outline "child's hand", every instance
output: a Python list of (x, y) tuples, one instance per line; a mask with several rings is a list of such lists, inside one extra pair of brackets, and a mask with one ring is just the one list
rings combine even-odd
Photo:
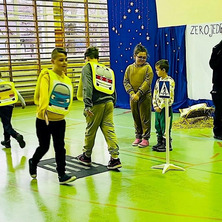
[(47, 113), (45, 113), (45, 120), (47, 127), (49, 125), (49, 121)]
[(139, 96), (137, 94), (133, 94), (131, 97), (134, 102), (137, 102), (139, 100)]
[(154, 108), (156, 112), (160, 113), (161, 111), (162, 110), (158, 107), (156, 107)]
[(90, 117), (94, 116), (94, 115), (90, 108), (86, 108), (84, 111), (84, 116), (87, 117), (87, 116)]

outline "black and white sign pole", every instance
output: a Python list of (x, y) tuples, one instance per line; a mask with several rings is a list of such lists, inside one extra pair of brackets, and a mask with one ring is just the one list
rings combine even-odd
[(170, 85), (169, 81), (160, 81), (159, 89), (160, 91), (159, 96), (160, 94), (160, 98), (164, 98), (165, 104), (165, 129), (166, 147), (166, 163), (164, 164), (153, 166), (152, 165), (152, 169), (163, 169), (162, 174), (163, 172), (163, 174), (169, 170), (180, 170), (184, 171), (185, 169), (182, 168), (173, 164), (170, 164), (170, 152), (169, 148), (170, 148), (169, 144), (170, 140), (169, 136), (170, 118), (171, 118), (169, 115), (169, 107), (170, 89)]

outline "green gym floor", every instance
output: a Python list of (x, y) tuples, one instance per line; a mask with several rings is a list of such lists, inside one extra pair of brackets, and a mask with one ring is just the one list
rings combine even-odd
[[(118, 172), (110, 171), (83, 178), (78, 179), (69, 185), (59, 185), (56, 173), (38, 167), (38, 173), (37, 180), (31, 178), (28, 171), (28, 160), (33, 154), (38, 144), (35, 132), (35, 106), (28, 106), (23, 110), (19, 107), (14, 108), (12, 121), (14, 128), (24, 136), (27, 146), (22, 150), (15, 140), (11, 141), (12, 149), (0, 148), (0, 222), (105, 222), (201, 222), (222, 221), (222, 209), (221, 205), (222, 197), (222, 141), (216, 140), (212, 137), (212, 129), (177, 129), (172, 131), (173, 144), (173, 150), (170, 154), (170, 163), (182, 167), (186, 171), (175, 171), (171, 170), (163, 174), (161, 169), (151, 169), (152, 166), (166, 163), (166, 154), (153, 152), (151, 147), (156, 144), (156, 137), (154, 127), (154, 112), (152, 118), (152, 130), (149, 148), (137, 148), (130, 146), (134, 139), (134, 132), (132, 116), (129, 110), (115, 108), (114, 115), (115, 128), (120, 146), (120, 156), (123, 167)], [(67, 155), (76, 156), (81, 153), (84, 140), (85, 119), (82, 114), (83, 106), (82, 102), (74, 101), (72, 110), (66, 119), (67, 123), (66, 138), (65, 137)], [(109, 157), (105, 141), (100, 131), (98, 131), (92, 158), (93, 162), (107, 165)], [(54, 151), (52, 147), (43, 159), (48, 159), (54, 157)], [(179, 114), (174, 114), (174, 119), (178, 119)], [(1, 126), (0, 135), (3, 135)]]

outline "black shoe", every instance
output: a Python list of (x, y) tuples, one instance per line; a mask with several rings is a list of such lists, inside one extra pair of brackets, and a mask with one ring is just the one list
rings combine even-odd
[(16, 139), (19, 144), (21, 148), (24, 148), (26, 144), (24, 140), (23, 141), (23, 136), (19, 134), (18, 134), (15, 139)]
[(157, 148), (163, 144), (163, 138), (162, 137), (158, 137), (157, 140), (157, 144), (152, 147), (152, 150), (155, 151), (156, 151)]
[(29, 172), (31, 176), (31, 177), (35, 179), (37, 176), (37, 165), (34, 165), (31, 158), (30, 160), (29, 158)]
[(1, 145), (5, 146), (5, 148), (11, 148), (10, 140), (6, 140), (8, 141), (1, 141)]
[(76, 176), (69, 176), (66, 174), (62, 175), (64, 176), (59, 176), (59, 181), (61, 185), (64, 184), (70, 183), (71, 182), (75, 180), (76, 180)]
[(161, 142), (162, 143), (159, 142), (151, 148), (153, 149), (151, 150), (156, 151), (158, 147), (161, 147), (163, 143)]
[[(159, 146), (161, 147), (157, 147), (155, 151), (160, 152), (166, 152), (166, 147), (164, 146)], [(169, 149), (169, 151), (172, 151), (173, 150), (171, 146)]]
[(107, 168), (111, 170), (114, 169), (121, 168), (122, 166), (122, 165), (119, 158), (115, 159), (111, 157), (111, 158), (108, 164)]
[(80, 155), (76, 157), (78, 161), (79, 162), (85, 165), (90, 166), (91, 164), (91, 157), (87, 157), (85, 154), (85, 153), (81, 154)]
[(218, 136), (214, 135), (214, 138), (220, 140), (222, 140), (222, 136)]

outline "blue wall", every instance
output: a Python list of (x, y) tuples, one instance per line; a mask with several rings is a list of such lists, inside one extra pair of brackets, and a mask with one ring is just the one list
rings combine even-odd
[(184, 108), (193, 102), (187, 98), (186, 62), (185, 41), (185, 26), (162, 28), (158, 28), (157, 23), (156, 5), (154, 0), (118, 0), (120, 1), (112, 0), (108, 0), (108, 8), (110, 40), (110, 47), (111, 67), (114, 71), (116, 76), (117, 102), (117, 107), (125, 108), (129, 108), (129, 97), (123, 86), (123, 79), (125, 70), (128, 65), (134, 62), (133, 55), (133, 49), (138, 43), (142, 43), (148, 50), (150, 56), (148, 60), (154, 71), (154, 77), (152, 86), (154, 86), (157, 77), (155, 71), (155, 62), (161, 59), (168, 59), (170, 66), (169, 75), (173, 77), (175, 81), (175, 101), (173, 107), (174, 112), (178, 112), (178, 108)]

